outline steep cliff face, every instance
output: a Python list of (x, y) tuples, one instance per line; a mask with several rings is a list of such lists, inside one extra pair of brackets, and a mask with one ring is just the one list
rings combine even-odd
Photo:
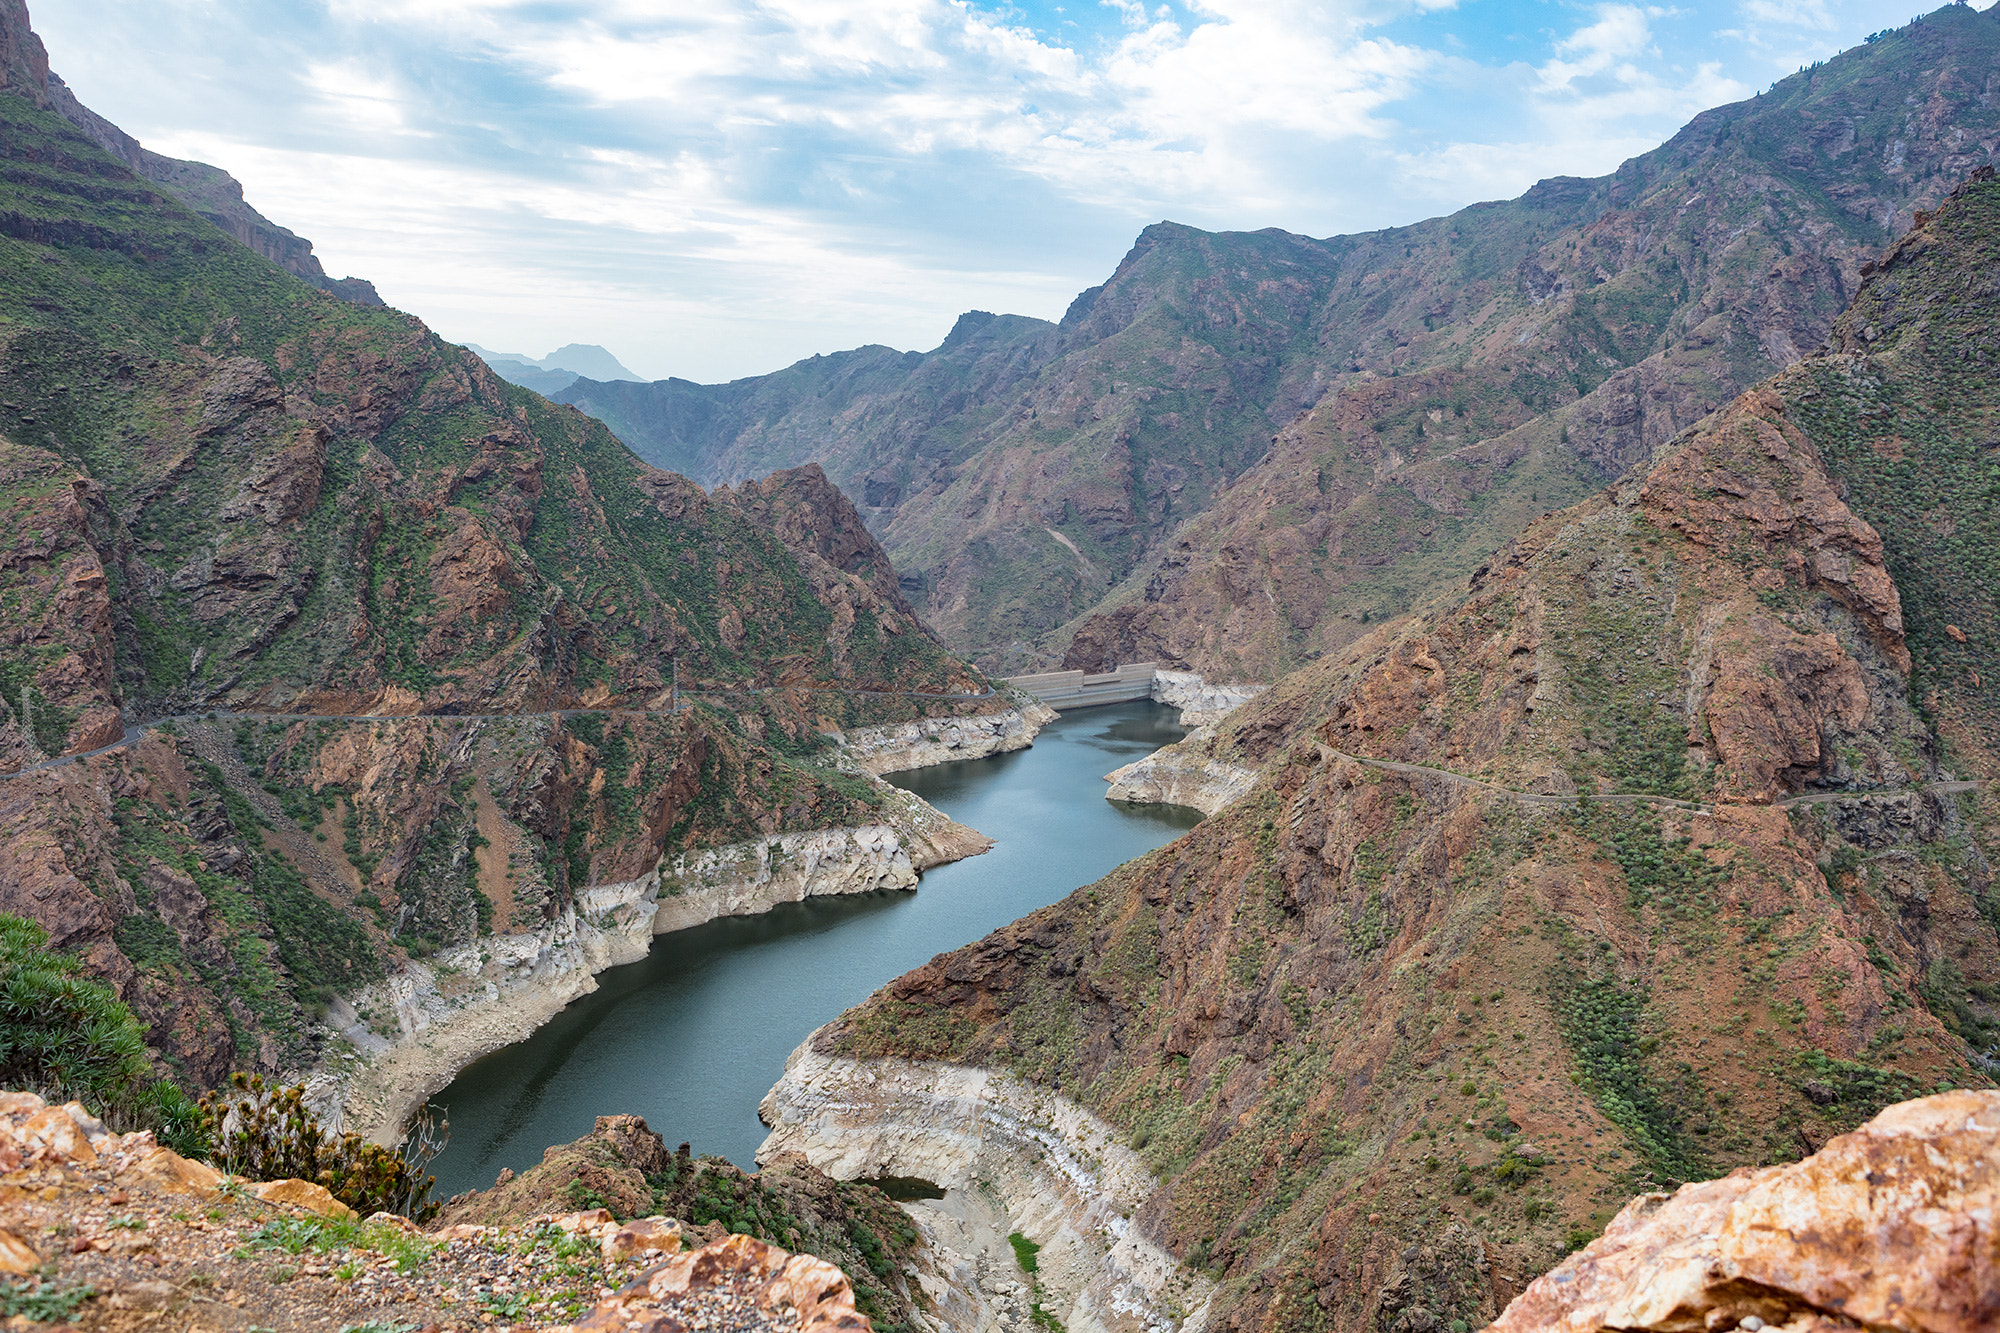
[(1820, 346), (1866, 261), (2000, 145), (2000, 113), (1989, 92), (2000, 18), (1955, 5), (1750, 100), (1703, 114), (1667, 144), (1600, 179), (1548, 179), (1517, 199), (1381, 232), (1318, 240), (1277, 232), (1211, 234), (1168, 223), (1148, 228), (1105, 284), (1081, 295), (1058, 325), (970, 313), (938, 349), (922, 354), (863, 347), (728, 385), (576, 383), (560, 396), (603, 418), (650, 460), (716, 481), (816, 459), (880, 530), (914, 601), (951, 644), (1011, 673), (1055, 657), (1091, 671), (1134, 660), (1182, 661), (1218, 680), (1268, 679), (1461, 579), (1531, 517), (1581, 498), (1753, 383)]
[[(1134, 1217), (1141, 1235), (1222, 1283), (1213, 1309), (1233, 1327), (1428, 1328), (1483, 1321), (1633, 1191), (1807, 1154), (1891, 1102), (1945, 1085), (1987, 1086), (2000, 1054), (2000, 894), (1992, 872), (2000, 795), (1959, 757), (1975, 755), (1993, 663), (1981, 620), (1964, 626), (1984, 589), (1903, 598), (1892, 569), (1912, 548), (1983, 561), (1942, 535), (1986, 523), (1995, 378), (1976, 369), (1999, 305), (2000, 184), (1967, 184), (1869, 277), (1842, 332), (1884, 352), (1829, 352), (1739, 397), (1617, 488), (1530, 526), (1452, 603), (1377, 631), (1244, 705), (1218, 727), (1211, 755), (1259, 765), (1252, 792), (1184, 837), (1048, 909), (900, 979), (819, 1037), (818, 1053), (862, 1063), (913, 1059), (1000, 1070), (1070, 1099), (1126, 1136), (1158, 1182)], [(1829, 469), (1844, 456), (1881, 459), (1883, 505), (1909, 503), (1924, 459), (1944, 460), (1923, 533), (1880, 532), (1854, 506), (1872, 492)]]
[[(1224, 678), (1266, 680), (1450, 589), (1528, 521), (1647, 461), (1680, 431), (1745, 388), (1822, 345), (1869, 259), (2000, 146), (1990, 75), (2000, 51), (2000, 15), (1954, 6), (1789, 79), (1750, 101), (1704, 113), (1668, 143), (1596, 181), (1549, 180), (1512, 205), (1489, 205), (1369, 240), (1407, 253), (1358, 279), (1385, 307), (1350, 375), (1278, 436), (1270, 452), (1113, 593), (1109, 609), (1075, 627), (1063, 665), (1092, 671), (1114, 661), (1179, 660)], [(1551, 226), (1526, 209), (1537, 196), (1574, 197), (1583, 215)]]
[[(913, 616), (855, 512), (811, 469), (717, 496), (637, 461), (598, 423), (511, 386), (404, 314), (336, 301), (239, 245), (31, 96), (0, 96), (1, 215), (0, 433), (0, 798), (16, 822), (0, 857), (0, 904), (45, 922), (141, 1011), (165, 1060), (200, 1084), (238, 1064), (273, 1070), (312, 1059), (328, 1005), (416, 959), (503, 938), (547, 941), (597, 887), (643, 881), (671, 855), (825, 829), (891, 826), (906, 868), (945, 843), (887, 809), (893, 798), (838, 761), (827, 730), (1009, 708)], [(34, 88), (33, 36), (9, 28), (9, 84)], [(89, 761), (65, 762), (169, 715), (182, 718)], [(673, 663), (692, 692), (674, 709)]]

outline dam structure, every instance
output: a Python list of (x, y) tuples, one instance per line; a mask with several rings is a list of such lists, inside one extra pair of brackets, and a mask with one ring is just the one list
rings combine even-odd
[(1091, 673), (1075, 670), (1041, 673), (1010, 678), (1006, 683), (1033, 696), (1061, 713), (1078, 708), (1146, 700), (1154, 697), (1154, 681), (1161, 667), (1157, 661), (1120, 665), (1111, 672)]

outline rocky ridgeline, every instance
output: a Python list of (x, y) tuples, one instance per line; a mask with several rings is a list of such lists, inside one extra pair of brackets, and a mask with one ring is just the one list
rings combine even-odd
[(283, 1332), (362, 1326), (439, 1330), (555, 1328), (731, 1333), (870, 1333), (846, 1273), (831, 1263), (712, 1225), (699, 1232), (663, 1215), (621, 1221), (604, 1207), (546, 1212), (503, 1224), (451, 1223), (423, 1231), (404, 1218), (381, 1212), (363, 1220), (316, 1184), (300, 1180), (245, 1182), (161, 1147), (146, 1133), (114, 1134), (76, 1102), (53, 1107), (31, 1093), (0, 1093), (0, 1275), (0, 1300), (20, 1328), (66, 1320), (89, 1329), (131, 1329), (166, 1319), (174, 1326)]
[(1080, 294), (1059, 323), (970, 312), (937, 349), (913, 355), (878, 346), (814, 357), (772, 374), (715, 385), (576, 382), (559, 396), (604, 419), (649, 460), (715, 482), (815, 460), (858, 502), (895, 559), (911, 597), (950, 641), (1001, 674), (1162, 659), (1220, 676), (1269, 680), (1453, 586), (1526, 522), (1606, 484), (1743, 389), (1816, 349), (1880, 248), (1993, 154), (2000, 118), (1989, 80), (2000, 41), (2000, 14), (1947, 6), (1743, 101), (1704, 112), (1666, 143), (1597, 178), (1551, 177), (1511, 201), (1483, 203), (1405, 227), (1320, 239), (1276, 232), (1209, 233), (1166, 221), (1147, 228), (1105, 283)]

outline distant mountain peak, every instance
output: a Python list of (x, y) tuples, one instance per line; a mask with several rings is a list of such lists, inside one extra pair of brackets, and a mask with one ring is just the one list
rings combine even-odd
[(484, 360), (495, 373), (512, 382), (545, 394), (557, 392), (582, 378), (600, 382), (626, 381), (644, 383), (644, 377), (630, 370), (601, 345), (570, 343), (539, 359), (522, 353), (495, 351), (467, 341), (464, 346)]
[(564, 369), (576, 372), (579, 376), (601, 381), (615, 381), (620, 380), (644, 382), (646, 378), (626, 368), (617, 358), (601, 345), (572, 343), (560, 347), (541, 360), (544, 369)]

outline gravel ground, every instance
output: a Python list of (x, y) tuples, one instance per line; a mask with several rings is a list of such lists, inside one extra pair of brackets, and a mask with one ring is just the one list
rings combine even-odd
[[(664, 1259), (659, 1253), (606, 1262), (593, 1234), (574, 1234), (548, 1221), (464, 1236), (465, 1227), (426, 1236), (401, 1223), (328, 1220), (288, 1205), (266, 1204), (237, 1187), (206, 1197), (124, 1184), (104, 1166), (41, 1165), (0, 1175), (0, 1225), (33, 1248), (43, 1261), (40, 1271), (0, 1282), (0, 1310), (11, 1333), (65, 1326), (107, 1333), (206, 1331), (213, 1333), (413, 1333), (418, 1330), (514, 1330), (566, 1325)], [(744, 1294), (722, 1286), (692, 1291), (658, 1305), (671, 1322), (700, 1333), (793, 1333), (799, 1322), (791, 1312), (761, 1310)]]

